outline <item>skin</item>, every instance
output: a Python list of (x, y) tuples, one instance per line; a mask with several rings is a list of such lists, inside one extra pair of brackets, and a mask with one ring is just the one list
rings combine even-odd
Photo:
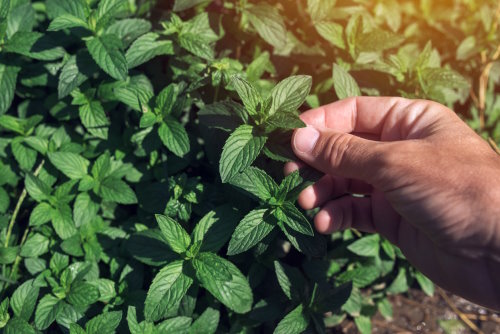
[[(295, 130), (292, 140), (293, 150), (301, 162), (288, 163), (285, 167), (286, 175), (307, 164), (326, 174), (318, 182), (301, 193), (298, 200), (303, 209), (321, 208), (315, 218), (315, 227), (320, 233), (329, 234), (335, 231), (353, 228), (366, 232), (378, 232), (400, 248), (410, 262), (438, 285), (469, 300), (496, 310), (500, 310), (500, 158), (483, 139), (476, 134), (449, 109), (439, 104), (428, 101), (392, 98), (360, 97), (347, 99), (303, 113), (300, 117), (309, 127)], [(365, 194), (365, 197), (353, 197), (352, 194)]]

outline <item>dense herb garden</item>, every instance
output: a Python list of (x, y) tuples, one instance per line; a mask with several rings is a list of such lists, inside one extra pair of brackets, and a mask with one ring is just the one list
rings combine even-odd
[(310, 222), (313, 212), (304, 212), (295, 206), (296, 195), (317, 177), (313, 170), (282, 177), (282, 163), (294, 158), (289, 146), (291, 129), (303, 126), (298, 112), (336, 100), (356, 95), (394, 95), (435, 100), (452, 107), (493, 145), (500, 142), (500, 45), (500, 7), (497, 0), (372, 0), (223, 1), (217, 0), (0, 0), (0, 252), (1, 272), (0, 327), (6, 333), (66, 332), (76, 333), (203, 333), (230, 332), (323, 333), (350, 316), (362, 333), (370, 333), (370, 318), (378, 311), (389, 319), (393, 312), (386, 296), (417, 287), (432, 295), (433, 284), (408, 264), (399, 250), (377, 235), (363, 235), (356, 231), (338, 232), (329, 237), (316, 234)]

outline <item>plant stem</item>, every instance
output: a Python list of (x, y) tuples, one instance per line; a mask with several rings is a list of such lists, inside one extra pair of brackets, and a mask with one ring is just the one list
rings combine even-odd
[[(22, 192), (17, 202), (12, 216), (10, 220), (4, 245), (4, 247), (8, 247), (10, 239), (15, 222), (20, 210), (22, 204), (27, 194), (26, 187), (24, 187)], [(37, 176), (40, 172), (43, 166), (44, 162), (44, 160), (41, 161), (41, 162), (35, 170), (33, 175)]]

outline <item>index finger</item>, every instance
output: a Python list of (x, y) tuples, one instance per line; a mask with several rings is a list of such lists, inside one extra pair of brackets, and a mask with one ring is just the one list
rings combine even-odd
[(307, 124), (318, 128), (325, 127), (337, 132), (348, 133), (362, 133), (375, 135), (382, 140), (399, 140), (406, 131), (400, 131), (408, 127), (420, 119), (419, 115), (427, 110), (424, 106), (419, 107), (417, 104), (424, 101), (411, 100), (395, 97), (355, 97), (339, 101), (314, 109), (308, 111), (301, 114), (301, 119)]

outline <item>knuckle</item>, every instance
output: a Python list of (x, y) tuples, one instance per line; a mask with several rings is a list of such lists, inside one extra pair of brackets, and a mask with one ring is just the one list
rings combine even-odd
[(341, 134), (333, 134), (329, 136), (324, 140), (324, 144), (322, 146), (325, 161), (334, 168), (340, 169), (344, 167), (348, 153), (353, 148), (352, 141), (352, 136), (345, 134), (339, 133)]

